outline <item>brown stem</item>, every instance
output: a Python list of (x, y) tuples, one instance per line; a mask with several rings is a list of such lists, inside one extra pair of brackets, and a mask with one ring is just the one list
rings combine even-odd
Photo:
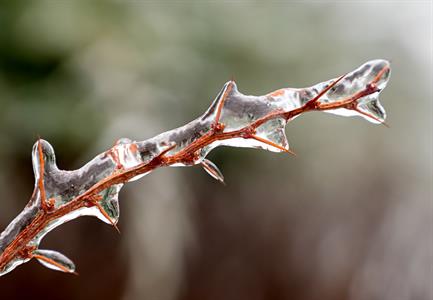
[[(166, 155), (177, 146), (171, 146), (149, 161), (140, 165), (127, 169), (119, 169), (113, 174), (96, 183), (86, 191), (60, 207), (54, 208), (46, 198), (44, 186), (44, 161), (40, 142), (38, 147), (39, 159), (39, 176), (38, 185), (41, 195), (41, 208), (36, 216), (11, 242), (4, 250), (0, 257), (0, 271), (13, 260), (18, 257), (31, 258), (32, 254), (25, 251), (32, 240), (51, 222), (74, 211), (86, 206), (97, 206), (100, 210), (98, 194), (113, 185), (124, 183), (138, 175), (149, 172), (157, 168), (178, 163), (187, 164), (193, 164), (197, 152), (216, 141), (237, 138), (253, 138), (287, 152), (292, 152), (260, 137), (254, 135), (256, 129), (271, 119), (282, 118), (288, 121), (301, 114), (310, 111), (322, 111), (343, 108), (357, 110), (357, 100), (378, 91), (376, 84), (389, 67), (384, 67), (371, 82), (362, 90), (350, 97), (339, 101), (328, 103), (321, 103), (320, 98), (341, 80), (343, 76), (331, 83), (316, 96), (308, 101), (302, 106), (291, 111), (284, 111), (280, 110), (274, 111), (262, 117), (245, 127), (238, 130), (224, 132), (224, 124), (219, 123), (225, 100), (233, 85), (229, 83), (222, 97), (222, 101), (217, 108), (216, 117), (210, 130), (187, 146), (172, 155)], [(374, 117), (367, 114), (370, 118)]]

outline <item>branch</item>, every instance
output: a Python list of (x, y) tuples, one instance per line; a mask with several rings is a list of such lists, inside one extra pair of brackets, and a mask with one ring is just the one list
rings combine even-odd
[(49, 268), (75, 274), (75, 266), (67, 257), (55, 251), (38, 249), (42, 238), (53, 229), (68, 221), (84, 215), (92, 215), (115, 227), (119, 217), (118, 193), (124, 184), (137, 179), (148, 174), (157, 168), (167, 166), (185, 166), (200, 165), (215, 179), (224, 182), (223, 175), (213, 163), (206, 159), (207, 154), (216, 147), (221, 145), (237, 147), (259, 148), (275, 152), (286, 152), (292, 154), (284, 130), (287, 123), (299, 115), (311, 111), (321, 111), (344, 116), (360, 116), (371, 122), (384, 124), (385, 112), (378, 100), (379, 93), (386, 86), (390, 73), (389, 63), (384, 60), (374, 60), (366, 63), (350, 73), (303, 89), (284, 88), (262, 96), (249, 96), (240, 94), (234, 81), (230, 81), (226, 83), (210, 107), (202, 116), (183, 126), (166, 132), (144, 141), (132, 141), (125, 138), (120, 140), (111, 148), (97, 156), (80, 169), (72, 171), (59, 170), (56, 164), (54, 150), (48, 142), (40, 139), (35, 143), (32, 153), (32, 160), (35, 177), (35, 188), (29, 202), (22, 212), (14, 219), (0, 235), (0, 276), (9, 272), (17, 266), (34, 258)]

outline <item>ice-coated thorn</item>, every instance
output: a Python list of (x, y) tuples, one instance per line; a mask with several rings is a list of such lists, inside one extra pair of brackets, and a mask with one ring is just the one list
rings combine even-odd
[(61, 271), (66, 273), (70, 273), (75, 275), (79, 275), (75, 270), (75, 264), (68, 258), (64, 255), (56, 251), (50, 250), (43, 250), (39, 249), (32, 252), (32, 257), (37, 259), (40, 263), (46, 267), (57, 271)]
[(256, 135), (251, 135), (250, 137), (256, 140), (271, 146), (276, 148), (282, 151), (292, 155), (296, 156), (296, 153), (279, 145), (275, 143), (260, 137)]
[(97, 207), (100, 212), (105, 218), (116, 230), (119, 234), (121, 233), (116, 223), (112, 220), (108, 214), (98, 201), (99, 200), (97, 200), (93, 202), (96, 207)]
[(214, 124), (219, 124), (222, 113), (222, 110), (225, 104), (226, 99), (233, 89), (236, 89), (236, 83), (232, 80), (228, 82), (227, 82), (223, 88), (222, 93), (220, 91), (220, 95), (218, 96), (216, 101), (217, 105), (216, 110), (217, 108), (216, 115), (214, 120)]
[(222, 173), (214, 163), (207, 159), (204, 159), (201, 163), (201, 165), (206, 172), (212, 177), (218, 181), (225, 185), (224, 178), (223, 174)]
[(361, 115), (371, 119), (372, 120), (377, 123), (386, 127), (386, 128), (390, 128), (390, 127), (385, 121), (378, 118), (377, 117), (363, 111), (362, 111), (356, 107), (355, 109), (352, 109), (357, 112)]
[(346, 76), (347, 74), (340, 76), (338, 79), (332, 82), (316, 96), (312, 99), (307, 102), (306, 104), (307, 106), (312, 105), (317, 102), (320, 98), (332, 88)]
[(384, 73), (389, 73), (390, 69), (389, 62), (385, 62), (385, 64), (382, 68), (377, 74), (373, 80), (371, 84), (372, 84), (376, 87), (378, 91), (381, 91), (381, 89), (377, 87), (377, 83), (381, 80), (383, 76), (387, 77), (388, 76)]
[(42, 209), (46, 212), (50, 209), (48, 205), (47, 205), (45, 189), (44, 184), (45, 161), (42, 149), (41, 139), (39, 138), (37, 143), (38, 147), (39, 172), (38, 185), (38, 186), (40, 194), (40, 200)]
[(172, 150), (177, 146), (176, 143), (173, 142), (173, 143), (161, 152), (158, 156), (158, 157), (162, 157), (170, 151)]
[[(96, 216), (104, 222), (113, 226), (120, 235), (120, 231), (116, 224), (119, 217), (118, 202), (116, 195), (115, 202), (111, 203), (111, 207), (106, 207), (110, 202), (107, 202), (107, 198), (105, 198), (99, 194), (95, 195), (89, 195), (85, 200), (85, 206), (89, 208), (95, 206), (98, 210), (100, 214)], [(114, 215), (112, 214), (114, 209)], [(114, 217), (110, 217), (110, 213), (112, 216)], [(113, 203), (115, 206), (113, 207)]]
[(57, 170), (55, 155), (53, 147), (46, 141), (42, 139), (38, 139), (33, 146), (32, 155), (32, 162), (35, 178), (37, 180), (39, 179), (40, 175), (41, 168), (40, 164), (41, 158), (41, 153), (44, 163), (44, 171)]
[(51, 211), (54, 207), (53, 203), (47, 199), (46, 195), (45, 182), (46, 171), (50, 171), (57, 168), (55, 164), (55, 157), (53, 149), (49, 143), (39, 138), (33, 147), (32, 160), (36, 183), (35, 188), (35, 193), (37, 189), (39, 192), (39, 197), (40, 205), (43, 211), (47, 212)]
[(383, 121), (382, 123), (381, 121), (381, 125), (385, 126), (386, 128), (390, 128), (391, 127), (387, 122)]

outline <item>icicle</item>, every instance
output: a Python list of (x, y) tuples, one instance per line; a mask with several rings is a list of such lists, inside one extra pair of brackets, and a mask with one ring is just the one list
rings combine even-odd
[(33, 251), (33, 257), (37, 259), (40, 263), (46, 267), (57, 271), (61, 271), (67, 273), (77, 274), (75, 271), (75, 266), (73, 262), (68, 258), (64, 255), (56, 251), (50, 250), (42, 250), (38, 249), (38, 250)]
[(205, 171), (212, 177), (222, 183), (225, 184), (224, 179), (224, 177), (222, 173), (214, 163), (207, 159), (204, 159), (201, 163), (202, 166)]

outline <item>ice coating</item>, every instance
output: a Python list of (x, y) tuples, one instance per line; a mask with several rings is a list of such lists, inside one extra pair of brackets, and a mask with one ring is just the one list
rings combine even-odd
[(1, 271), (0, 269), (0, 276), (2, 276), (10, 272), (16, 268), (18, 266), (29, 261), (31, 259), (29, 258), (15, 258), (9, 262)]
[(75, 273), (75, 264), (68, 258), (64, 255), (56, 251), (50, 250), (45, 250), (40, 249), (33, 251), (33, 257), (37, 259), (40, 263), (46, 267), (51, 269), (68, 273)]
[[(379, 94), (385, 87), (389, 79), (390, 72), (389, 63), (384, 60), (371, 60), (346, 75), (323, 82), (307, 88), (285, 88), (260, 96), (244, 95), (239, 91), (235, 82), (231, 80), (225, 84), (209, 108), (203, 115), (183, 126), (160, 134), (152, 138), (138, 142), (125, 138), (120, 139), (113, 147), (97, 156), (81, 168), (73, 171), (60, 170), (57, 166), (53, 147), (47, 141), (39, 140), (33, 147), (32, 160), (35, 177), (35, 189), (30, 201), (24, 209), (8, 226), (0, 235), (0, 255), (21, 232), (39, 216), (43, 203), (52, 203), (54, 210), (60, 209), (80, 197), (97, 184), (109, 178), (147, 164), (166, 151), (165, 155), (173, 156), (183, 151), (212, 132), (217, 124), (221, 126), (221, 134), (236, 132), (252, 126), (264, 118), (267, 119), (254, 128), (254, 136), (240, 134), (213, 140), (199, 148), (190, 159), (173, 163), (168, 166), (187, 166), (199, 164), (214, 178), (223, 182), (223, 175), (214, 164), (206, 159), (209, 152), (218, 146), (226, 146), (256, 148), (276, 152), (289, 151), (289, 145), (285, 132), (285, 125), (299, 114), (291, 114), (299, 110), (318, 110), (344, 116), (360, 116), (375, 124), (384, 122), (386, 114), (378, 99)], [(81, 216), (95, 216), (106, 223), (114, 225), (118, 222), (120, 213), (118, 195), (124, 183), (139, 179), (151, 171), (146, 171), (105, 188), (91, 197), (81, 199), (88, 204), (81, 206), (48, 222), (27, 244), (38, 251), (39, 244), (46, 234), (60, 225)], [(0, 271), (0, 275), (7, 273), (30, 258), (17, 256), (6, 264)]]
[(224, 183), (224, 177), (222, 173), (214, 163), (207, 159), (204, 159), (201, 164), (202, 164), (204, 170), (212, 177), (222, 183)]

